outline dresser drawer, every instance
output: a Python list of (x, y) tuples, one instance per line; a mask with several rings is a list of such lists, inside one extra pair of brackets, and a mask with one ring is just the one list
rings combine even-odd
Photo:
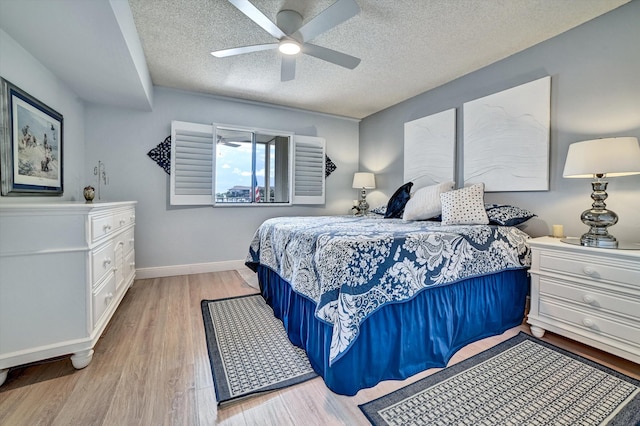
[(106, 214), (108, 215), (94, 216), (90, 218), (91, 242), (95, 242), (108, 235), (115, 231), (115, 216), (111, 214)]
[(135, 209), (127, 209), (117, 214), (115, 220), (115, 225), (116, 229), (135, 223)]
[(131, 252), (134, 248), (134, 228), (132, 227), (123, 232), (118, 238), (118, 242), (122, 242), (123, 248), (124, 253), (127, 254)]
[(611, 337), (637, 345), (640, 351), (640, 322), (629, 322), (622, 323), (601, 316), (588, 313), (555, 303), (551, 300), (541, 297), (539, 304), (539, 313), (541, 317), (548, 317), (554, 320), (558, 320), (569, 323), (573, 326), (593, 334), (597, 336)]
[(93, 251), (91, 255), (92, 277), (92, 285), (95, 286), (114, 266), (115, 259), (114, 258), (115, 253), (114, 250), (114, 242), (110, 242)]
[(632, 285), (636, 285), (640, 284), (640, 268), (627, 264), (622, 263), (614, 264), (610, 261), (606, 264), (602, 263), (602, 259), (597, 257), (587, 256), (576, 257), (565, 254), (542, 251), (539, 256), (539, 267), (540, 271), (544, 271), (563, 274), (567, 274), (585, 279), (600, 281), (607, 281)]
[(618, 314), (640, 322), (640, 296), (635, 296), (631, 294), (619, 293), (620, 294), (609, 293), (584, 285), (562, 281), (541, 276), (539, 280), (540, 297), (551, 296), (578, 304), (582, 309)]
[(123, 274), (125, 281), (128, 281), (130, 278), (135, 272), (135, 252), (131, 251), (126, 257), (124, 261), (123, 270)]
[(95, 327), (107, 309), (113, 301), (116, 290), (115, 287), (115, 276), (113, 273), (100, 287), (94, 290), (92, 299), (93, 317), (92, 315), (93, 323), (93, 327)]

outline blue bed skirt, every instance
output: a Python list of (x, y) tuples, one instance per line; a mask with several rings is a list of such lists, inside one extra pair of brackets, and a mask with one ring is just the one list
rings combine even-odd
[(407, 302), (387, 305), (374, 313), (361, 325), (360, 334), (350, 349), (329, 367), (329, 351), (332, 333), (332, 327), (314, 317), (315, 303), (291, 290), (290, 284), (268, 268), (259, 265), (257, 272), (263, 297), (273, 309), (276, 317), (281, 319), (292, 343), (306, 350), (313, 369), (324, 379), (327, 386), (335, 393), (352, 396), (362, 389), (374, 386), (381, 381), (392, 379), (404, 379), (431, 367), (444, 367), (455, 352), (467, 344), (489, 336), (496, 335), (522, 323), (529, 284), (526, 269), (511, 270), (486, 276), (469, 279), (453, 284), (426, 289)]

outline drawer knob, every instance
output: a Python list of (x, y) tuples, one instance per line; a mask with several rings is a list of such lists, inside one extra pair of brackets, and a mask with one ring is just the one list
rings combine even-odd
[(585, 266), (583, 269), (583, 271), (586, 275), (591, 276), (595, 276), (597, 275), (597, 271), (591, 267), (589, 266)]
[(110, 258), (106, 258), (103, 262), (104, 267), (106, 267), (112, 263), (112, 260)]
[(592, 296), (587, 294), (583, 296), (583, 301), (588, 304), (593, 304), (595, 302), (595, 298)]
[(582, 321), (583, 325), (590, 328), (594, 326), (595, 325), (594, 321), (588, 318), (584, 318)]
[(106, 232), (107, 232), (111, 229), (111, 225), (107, 224), (106, 223), (103, 227), (103, 231)]
[(122, 219), (121, 219), (119, 223), (120, 223), (121, 226), (125, 224), (126, 222), (126, 220)]

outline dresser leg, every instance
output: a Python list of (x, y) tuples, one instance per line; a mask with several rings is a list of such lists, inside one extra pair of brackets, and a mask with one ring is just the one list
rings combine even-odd
[(542, 338), (544, 336), (545, 332), (545, 330), (539, 327), (535, 326), (530, 326), (531, 333), (536, 337), (538, 338)]
[(71, 356), (71, 360), (72, 364), (75, 369), (81, 369), (86, 367), (91, 361), (94, 353), (93, 349), (88, 350), (75, 353)]
[(0, 369), (0, 386), (4, 383), (7, 377), (9, 369), (8, 368), (6, 369)]

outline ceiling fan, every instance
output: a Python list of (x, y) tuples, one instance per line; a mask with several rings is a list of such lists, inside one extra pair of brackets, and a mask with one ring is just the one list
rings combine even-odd
[(278, 42), (225, 49), (211, 52), (213, 56), (220, 58), (278, 48), (282, 54), (281, 81), (289, 81), (295, 78), (296, 55), (300, 52), (349, 69), (353, 69), (360, 63), (360, 59), (337, 51), (309, 43), (314, 38), (358, 14), (360, 9), (355, 0), (338, 0), (307, 23), (302, 25), (303, 18), (298, 12), (291, 10), (281, 10), (277, 15), (277, 25), (268, 19), (263, 13), (247, 0), (227, 0), (263, 29), (276, 38)]

